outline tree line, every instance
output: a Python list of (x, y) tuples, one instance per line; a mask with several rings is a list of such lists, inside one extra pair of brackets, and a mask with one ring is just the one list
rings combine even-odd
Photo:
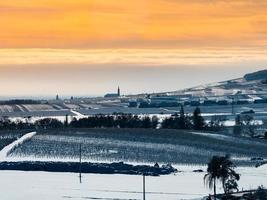
[(38, 120), (34, 122), (29, 122), (28, 120), (24, 121), (19, 120), (15, 121), (11, 121), (10, 119), (4, 119), (0, 120), (0, 130), (10, 130), (33, 129), (45, 129), (68, 128), (124, 128), (156, 128), (158, 125), (158, 118), (154, 116), (152, 117), (147, 116), (141, 117), (136, 115), (126, 114), (122, 114), (118, 115), (100, 115), (90, 116), (86, 118), (77, 119), (75, 118), (68, 124), (68, 116), (66, 116), (66, 120), (63, 122), (57, 119), (53, 118), (46, 118)]
[(50, 118), (43, 118), (45, 119), (41, 119), (34, 122), (28, 122), (28, 120), (24, 121), (19, 120), (13, 121), (12, 121), (9, 119), (1, 119), (0, 122), (0, 130), (13, 130), (32, 129), (37, 129), (56, 128), (62, 128), (66, 125), (60, 121), (56, 119)]
[(126, 114), (122, 114), (118, 115), (97, 115), (84, 118), (78, 120), (74, 118), (69, 125), (70, 127), (79, 128), (156, 128), (158, 124), (158, 118), (154, 116), (151, 118), (147, 116), (143, 117), (140, 117), (136, 115)]
[(105, 115), (101, 114), (79, 119), (74, 118), (72, 121), (68, 122), (68, 115), (64, 123), (56, 119), (52, 118), (46, 118), (38, 120), (34, 122), (30, 122), (26, 119), (25, 121), (12, 121), (8, 119), (4, 119), (0, 120), (0, 129), (41, 129), (62, 128), (66, 127), (77, 128), (149, 128), (156, 129), (154, 128), (175, 129), (204, 130), (217, 130), (222, 128), (222, 124), (220, 120), (211, 120), (208, 124), (201, 115), (201, 111), (198, 107), (194, 110), (193, 115), (185, 114), (183, 106), (181, 106), (180, 112), (164, 119), (160, 123), (158, 117), (154, 116), (153, 117), (147, 116), (140, 116), (136, 115), (119, 113), (115, 113), (112, 115)]
[(162, 128), (169, 129), (180, 129), (199, 130), (206, 130), (215, 131), (219, 130), (223, 128), (223, 119), (216, 117), (212, 118), (210, 122), (206, 122), (204, 118), (201, 115), (201, 111), (199, 107), (198, 107), (194, 110), (193, 115), (191, 115), (185, 114), (183, 106), (181, 106), (180, 113), (172, 116), (163, 120), (162, 125), (161, 123)]

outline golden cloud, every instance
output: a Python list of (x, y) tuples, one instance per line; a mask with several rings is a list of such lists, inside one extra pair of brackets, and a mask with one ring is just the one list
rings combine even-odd
[(128, 0), (121, 1), (111, 0), (77, 0), (73, 1), (57, 0), (58, 1), (50, 0), (9, 0), (0, 3), (0, 25), (2, 28), (0, 34), (0, 48), (180, 48), (187, 47), (191, 48), (198, 47), (253, 47), (257, 46), (266, 48), (267, 42), (266, 27), (262, 23), (267, 20), (267, 4), (265, 1), (237, 0), (233, 1), (227, 0), (216, 0), (212, 1), (202, 0), (134, 0), (136, 1)]

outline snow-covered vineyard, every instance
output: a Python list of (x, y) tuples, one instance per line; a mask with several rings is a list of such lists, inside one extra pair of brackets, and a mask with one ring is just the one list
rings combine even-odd
[[(252, 189), (260, 185), (267, 185), (266, 165), (255, 168), (253, 158), (260, 157), (267, 160), (267, 154), (266, 150), (267, 143), (262, 141), (250, 141), (246, 139), (241, 139), (237, 142), (230, 137), (221, 135), (196, 132), (184, 132), (176, 133), (177, 140), (170, 138), (163, 142), (161, 136), (162, 133), (155, 129), (153, 133), (145, 132), (141, 132), (141, 130), (97, 130), (80, 130), (75, 132), (70, 130), (67, 132), (54, 132), (46, 131), (38, 133), (34, 132), (19, 135), (14, 141), (7, 145), (0, 151), (1, 161), (11, 161), (15, 162), (30, 161), (54, 162), (56, 161), (73, 162), (79, 160), (79, 155), (78, 146), (82, 143), (82, 161), (104, 162), (123, 161), (138, 164), (146, 162), (151, 165), (157, 161), (161, 164), (173, 160), (172, 165), (180, 171), (173, 174), (156, 177), (146, 177), (146, 191), (147, 199), (160, 200), (164, 199), (168, 200), (177, 199), (200, 199), (211, 192), (203, 185), (203, 179), (206, 169), (205, 163), (195, 159), (199, 157), (204, 160), (213, 154), (220, 154), (226, 151), (226, 146), (233, 153), (233, 160), (243, 166), (237, 167), (237, 171), (242, 175), (241, 181), (239, 183), (240, 189)], [(142, 199), (142, 175), (100, 174), (82, 174), (82, 179), (81, 183), (79, 182), (78, 173), (71, 173), (8, 171), (0, 171), (0, 191), (5, 191), (1, 197), (5, 199), (15, 200), (22, 196), (28, 199), (37, 199), (44, 200), (53, 199), (57, 200), (66, 199), (122, 199), (126, 200), (135, 199)], [(154, 139), (149, 142), (147, 140), (151, 133), (154, 135)], [(13, 192), (12, 186), (16, 181), (17, 192)], [(212, 144), (216, 145), (217, 149), (215, 152)], [(165, 138), (171, 134), (165, 132)], [(219, 191), (223, 191), (220, 186)]]
[[(17, 145), (8, 152), (6, 159), (8, 161), (61, 161), (65, 162), (78, 161), (79, 157), (79, 146), (81, 143), (82, 149), (82, 158), (84, 161), (101, 162), (119, 162), (121, 161), (133, 163), (148, 163), (152, 164), (159, 163), (165, 164), (169, 163), (174, 164), (206, 164), (212, 155), (220, 155), (231, 154), (236, 163), (243, 166), (254, 166), (259, 162), (267, 160), (267, 144), (265, 140), (246, 138), (238, 138), (233, 136), (178, 130), (131, 129), (64, 129), (62, 130), (40, 131), (30, 139), (26, 141), (21, 145)], [(258, 160), (254, 158), (260, 158), (264, 160)]]

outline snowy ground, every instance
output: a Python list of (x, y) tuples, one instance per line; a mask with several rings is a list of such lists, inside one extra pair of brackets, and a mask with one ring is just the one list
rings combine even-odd
[[(58, 173), (36, 172), (6, 171), (0, 171), (0, 191), (2, 200), (15, 200), (19, 199), (36, 200), (40, 200), (85, 199), (114, 200), (133, 200), (142, 199), (142, 177), (134, 175), (113, 175), (83, 174), (82, 177), (82, 183), (79, 182), (78, 174), (70, 173)], [(177, 168), (190, 170), (175, 175), (171, 175), (156, 177), (146, 177), (146, 183), (147, 199), (152, 200), (169, 200), (192, 199), (198, 199), (212, 192), (203, 185), (203, 177), (205, 173), (193, 173), (190, 166), (181, 166)], [(239, 183), (240, 189), (253, 189), (260, 185), (267, 186), (267, 173), (259, 168), (238, 168), (238, 172), (241, 173), (241, 179)], [(15, 187), (16, 192), (14, 192), (14, 183)], [(220, 187), (219, 192), (223, 189)]]
[[(15, 200), (19, 199), (36, 200), (55, 200), (74, 199), (123, 200), (142, 200), (142, 177), (135, 175), (121, 175), (115, 174), (111, 175), (87, 174), (82, 174), (82, 183), (79, 182), (78, 174), (72, 173), (29, 172), (17, 171), (0, 171), (0, 188), (1, 200)], [(156, 177), (146, 177), (146, 197), (150, 200), (169, 200), (192, 199), (200, 199), (204, 196), (212, 192), (203, 185), (203, 178), (206, 172), (196, 173), (191, 171), (197, 169), (201, 169), (205, 171), (206, 166), (194, 165), (175, 165), (174, 167), (183, 172), (175, 174)], [(242, 190), (254, 189), (261, 185), (267, 187), (267, 166), (265, 165), (258, 168), (250, 167), (241, 167), (237, 168), (237, 172), (241, 174), (241, 179), (238, 186)], [(29, 133), (9, 145), (0, 152), (3, 158), (7, 159), (6, 154), (17, 145), (22, 146), (30, 142), (28, 139), (38, 137), (33, 133)], [(217, 139), (220, 141), (228, 141), (229, 137), (223, 137), (215, 134), (212, 136), (205, 133), (195, 133), (194, 131), (193, 136), (200, 136), (206, 138)], [(220, 184), (217, 192), (223, 192)], [(64, 139), (59, 140), (64, 143)], [(80, 136), (84, 134), (79, 132)]]

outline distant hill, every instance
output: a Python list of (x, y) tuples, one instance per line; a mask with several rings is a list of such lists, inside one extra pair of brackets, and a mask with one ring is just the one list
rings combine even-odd
[(212, 83), (199, 85), (194, 87), (182, 89), (183, 90), (170, 91), (157, 93), (143, 94), (138, 94), (129, 96), (127, 97), (134, 98), (143, 98), (148, 95), (153, 96), (164, 96), (168, 95), (179, 96), (184, 95), (185, 97), (190, 95), (194, 98), (205, 97), (227, 96), (236, 95), (240, 95), (240, 99), (242, 94), (258, 96), (254, 98), (267, 98), (267, 69), (251, 73), (245, 74), (243, 77), (230, 80), (221, 81)]
[(259, 71), (247, 74), (244, 76), (244, 79), (248, 81), (259, 80), (266, 80), (267, 78), (267, 70), (263, 70)]
[[(227, 80), (213, 83), (200, 85), (196, 86), (197, 87), (187, 88), (182, 90), (167, 92), (157, 93), (158, 96), (159, 95), (180, 95), (185, 94), (194, 96), (192, 97), (223, 96), (241, 94), (248, 94), (252, 95), (259, 94), (267, 94), (267, 69), (263, 70), (247, 74), (246, 73), (243, 77), (230, 80)], [(152, 95), (156, 95), (156, 94), (150, 94)]]

